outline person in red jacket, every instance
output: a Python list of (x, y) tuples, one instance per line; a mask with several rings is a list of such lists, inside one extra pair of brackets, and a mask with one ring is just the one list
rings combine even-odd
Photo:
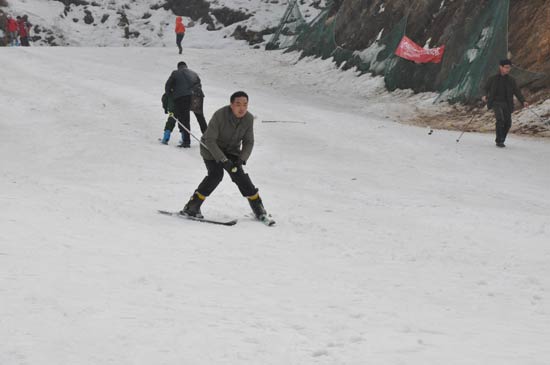
[(28, 39), (29, 31), (28, 27), (27, 22), (24, 18), (18, 16), (17, 19), (17, 23), (21, 46), (30, 46)]
[(15, 19), (8, 15), (7, 20), (7, 34), (8, 32), (10, 46), (16, 46), (17, 44), (17, 35), (18, 25)]
[(177, 16), (176, 19), (175, 34), (176, 32), (176, 43), (178, 47), (179, 51), (179, 54), (182, 54), (182, 48), (181, 43), (184, 37), (186, 28), (185, 27), (181, 16)]

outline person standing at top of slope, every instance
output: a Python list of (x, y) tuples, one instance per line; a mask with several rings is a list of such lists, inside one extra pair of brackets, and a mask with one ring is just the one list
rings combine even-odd
[(203, 218), (200, 208), (205, 199), (212, 193), (223, 179), (224, 169), (228, 173), (231, 179), (237, 186), (242, 196), (246, 197), (256, 218), (270, 225), (275, 223), (269, 219), (257, 189), (243, 169), (252, 152), (254, 144), (253, 121), (253, 115), (248, 112), (248, 95), (242, 91), (237, 91), (230, 96), (230, 105), (225, 106), (216, 111), (209, 122), (206, 132), (202, 137), (200, 151), (207, 169), (207, 174), (180, 213), (192, 217)]
[(16, 20), (9, 15), (7, 17), (7, 31), (9, 38), (9, 42), (10, 46), (16, 46), (17, 44), (17, 38), (18, 24)]
[[(190, 133), (186, 130), (190, 130), (190, 112), (192, 95), (194, 90), (201, 89), (201, 81), (197, 73), (188, 68), (186, 62), (180, 61), (177, 65), (177, 70), (172, 72), (165, 85), (165, 95), (173, 100), (174, 105), (173, 109), (175, 117), (184, 125), (178, 125), (182, 136), (182, 142), (180, 146), (186, 148), (190, 148)], [(163, 139), (163, 143), (168, 141), (175, 122), (174, 118), (169, 118), (166, 124)], [(204, 118), (201, 120), (197, 117), (202, 131), (205, 129), (206, 125)]]
[(487, 103), (487, 107), (494, 111), (496, 122), (496, 137), (495, 142), (497, 147), (505, 147), (504, 142), (511, 127), (512, 121), (511, 115), (514, 109), (514, 102), (513, 100), (514, 94), (525, 108), (529, 105), (522, 94), (514, 78), (509, 75), (513, 63), (508, 59), (504, 59), (499, 62), (499, 73), (489, 78), (485, 86), (485, 93), (482, 100)]
[(21, 46), (30, 46), (29, 39), (28, 41), (29, 31), (30, 28), (27, 19), (28, 19), (26, 15), (22, 17), (17, 17), (18, 30), (20, 39), (20, 42)]
[(182, 54), (182, 48), (181, 44), (185, 34), (186, 29), (183, 23), (183, 20), (181, 16), (177, 16), (176, 19), (175, 31), (176, 35), (176, 43), (178, 47), (179, 51), (179, 54)]

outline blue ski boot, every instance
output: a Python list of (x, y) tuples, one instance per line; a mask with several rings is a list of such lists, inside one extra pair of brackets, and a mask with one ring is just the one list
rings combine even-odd
[(171, 131), (167, 130), (165, 130), (164, 133), (163, 137), (161, 141), (161, 143), (166, 144), (168, 144), (169, 138), (170, 140)]

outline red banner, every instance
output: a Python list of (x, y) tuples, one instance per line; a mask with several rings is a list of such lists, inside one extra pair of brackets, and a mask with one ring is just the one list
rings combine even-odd
[(440, 63), (444, 52), (445, 46), (437, 47), (439, 48), (426, 49), (413, 42), (412, 40), (405, 36), (404, 36), (400, 42), (395, 52), (396, 55), (405, 59), (412, 61), (416, 63), (427, 63), (431, 62), (436, 63)]

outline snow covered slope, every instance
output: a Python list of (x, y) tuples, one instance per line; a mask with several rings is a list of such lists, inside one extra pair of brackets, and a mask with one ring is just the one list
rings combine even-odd
[[(492, 134), (467, 134), (456, 144), (457, 132), (437, 131), (429, 136), (424, 129), (394, 123), (395, 118), (431, 101), (430, 94), (404, 98), (405, 93), (385, 93), (382, 81), (337, 70), (331, 62), (307, 59), (297, 62), (295, 55), (249, 50), (186, 49), (185, 61), (203, 77), (206, 117), (228, 102), (229, 93), (242, 88), (250, 93), (250, 111), (256, 115), (256, 145), (247, 169), (279, 225), (270, 229), (248, 217), (249, 207), (227, 176), (202, 209), (207, 216), (239, 218), (235, 227), (217, 227), (160, 216), (156, 209), (180, 209), (206, 172), (195, 142), (189, 151), (158, 144), (166, 118), (159, 104), (164, 82), (179, 59), (172, 48), (30, 48), (4, 48), (0, 53), (0, 259), (0, 361), (1, 365), (240, 364), (349, 364), (544, 365), (550, 358), (550, 267), (550, 174), (548, 141), (510, 136), (507, 149), (495, 149)], [(268, 120), (295, 121), (305, 123), (263, 123)], [(192, 117), (192, 130), (199, 129)]]
[[(33, 28), (32, 36), (40, 36), (33, 45), (104, 46), (161, 46), (172, 45), (175, 41), (173, 32), (175, 15), (161, 6), (162, 2), (157, 3), (145, 0), (104, 0), (90, 1), (88, 5), (80, 5), (70, 4), (67, 8), (63, 3), (56, 0), (10, 0), (7, 11), (13, 15), (28, 14), (30, 22), (39, 28)], [(184, 17), (184, 22), (188, 27), (184, 44), (189, 47), (198, 47), (198, 39), (202, 40), (200, 45), (215, 48), (224, 47), (237, 26), (245, 27), (250, 30), (260, 31), (277, 26), (287, 6), (288, 1), (232, 0), (209, 1), (211, 10), (225, 8), (251, 15), (248, 19), (226, 26), (217, 21), (215, 16), (210, 11), (208, 15), (216, 22), (216, 30), (208, 31), (207, 25)], [(300, 3), (305, 17), (315, 16), (319, 11), (318, 7), (325, 2), (309, 0)], [(242, 47), (249, 47), (245, 41), (240, 41)], [(266, 42), (270, 36), (266, 36)]]

